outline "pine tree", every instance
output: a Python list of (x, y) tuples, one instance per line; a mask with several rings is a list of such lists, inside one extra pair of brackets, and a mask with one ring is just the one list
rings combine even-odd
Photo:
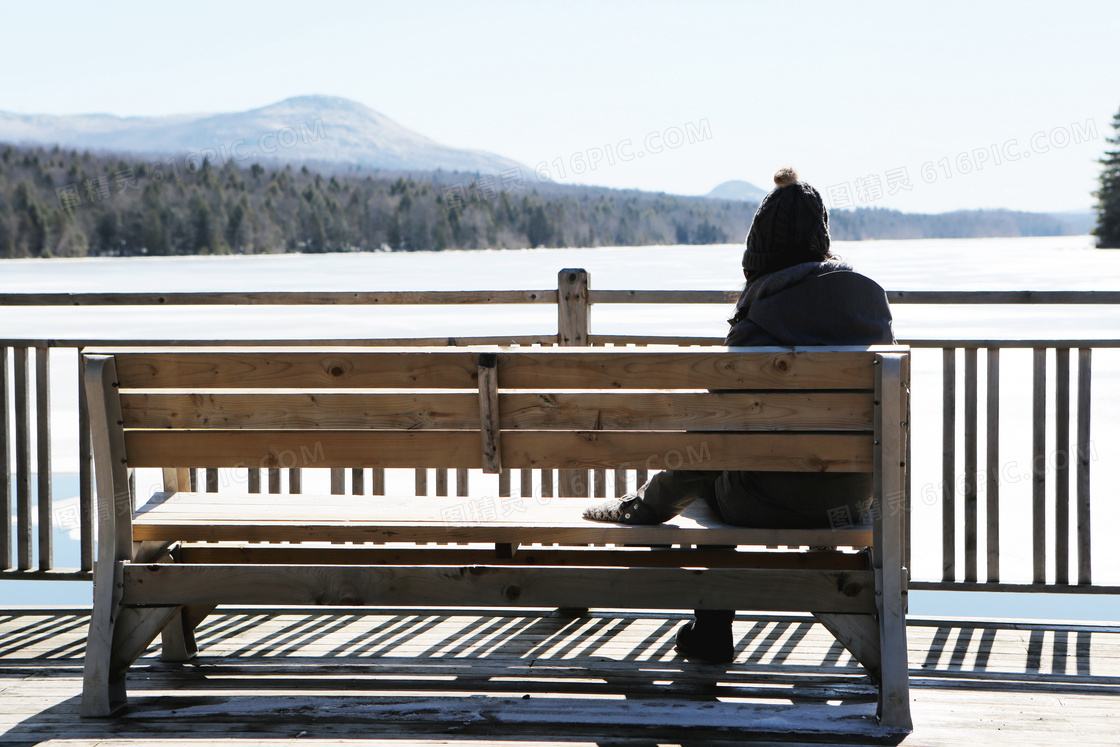
[(1100, 161), (1103, 167), (1100, 179), (1101, 188), (1094, 194), (1098, 199), (1098, 212), (1097, 225), (1093, 233), (1098, 237), (1098, 247), (1103, 248), (1120, 248), (1120, 110), (1113, 118), (1114, 135), (1106, 140), (1112, 147)]

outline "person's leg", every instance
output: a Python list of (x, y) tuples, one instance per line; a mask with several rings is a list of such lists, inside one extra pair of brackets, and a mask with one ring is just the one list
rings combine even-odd
[(638, 490), (620, 499), (611, 499), (587, 509), (584, 513), (584, 517), (591, 520), (632, 524), (654, 524), (661, 523), (676, 516), (695, 500), (703, 499), (711, 503), (714, 493), (714, 486), (721, 473), (712, 471), (680, 470), (665, 470), (654, 475)]

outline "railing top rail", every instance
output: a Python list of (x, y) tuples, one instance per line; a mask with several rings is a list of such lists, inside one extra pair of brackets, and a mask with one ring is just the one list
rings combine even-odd
[(182, 305), (371, 305), (488, 304), (500, 304), (557, 303), (557, 289), (539, 290), (363, 291), (278, 291), (136, 293), (128, 292), (80, 293), (0, 293), (0, 306), (109, 306)]
[[(249, 347), (272, 346), (283, 347), (306, 346), (320, 347), (405, 346), (409, 347), (472, 346), (551, 346), (556, 344), (555, 335), (530, 335), (526, 336), (476, 336), (419, 338), (269, 339), (254, 338), (216, 339), (50, 338), (0, 338), (0, 347), (69, 348), (112, 347)], [(900, 338), (897, 344), (917, 348), (940, 348), (980, 349), (997, 348), (1040, 349), (1120, 348), (1120, 339), (990, 339), (948, 338), (928, 339)], [(724, 338), (712, 336), (671, 336), (591, 335), (589, 341), (594, 345), (645, 345), (722, 346)]]
[[(557, 289), (534, 290), (367, 291), (288, 291), (140, 293), (128, 292), (84, 293), (49, 292), (43, 293), (0, 293), (0, 306), (140, 306), (183, 305), (347, 305), (516, 304), (557, 304)], [(899, 304), (1017, 305), (1120, 304), (1120, 291), (1035, 291), (1031, 290), (997, 291), (988, 290), (966, 291), (887, 291), (888, 301)], [(652, 290), (589, 290), (589, 303), (686, 304), (732, 304), (739, 293), (735, 290)]]

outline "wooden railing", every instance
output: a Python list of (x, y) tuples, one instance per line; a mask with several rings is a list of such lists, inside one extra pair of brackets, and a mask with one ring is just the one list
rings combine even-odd
[[(1120, 347), (1120, 338), (1095, 340), (901, 339), (916, 351), (941, 349), (943, 405), (941, 423), (916, 422), (914, 432), (941, 427), (942, 479), (940, 486), (942, 567), (940, 577), (914, 578), (910, 588), (927, 589), (1116, 593), (1120, 586), (1093, 584), (1090, 475), (1092, 350)], [(53, 565), (52, 533), (61, 521), (52, 508), (50, 406), (51, 350), (123, 344), (120, 339), (42, 339), (0, 338), (0, 490), (0, 579), (89, 579), (93, 555), (93, 506), (89, 438), (83, 389), (78, 387), (79, 501), (64, 518), (69, 529), (78, 528), (81, 549), (79, 567), (60, 569)], [(0, 306), (57, 306), (278, 305), (443, 306), (493, 304), (551, 304), (557, 308), (557, 331), (534, 335), (411, 338), (268, 340), (268, 344), (315, 345), (642, 345), (649, 344), (720, 345), (723, 338), (696, 336), (603, 335), (590, 332), (590, 308), (598, 304), (732, 304), (737, 293), (720, 291), (592, 290), (585, 270), (560, 270), (556, 289), (510, 291), (460, 291), (338, 292), (0, 294)], [(1005, 584), (1001, 560), (999, 415), (1001, 351), (1016, 348), (1033, 350), (1033, 437), (1031, 526), (1033, 535), (1031, 583)], [(627, 473), (560, 471), (502, 473), (497, 498), (509, 497), (517, 482), (523, 495), (619, 495), (645, 479), (648, 470), (641, 466)], [(958, 305), (1120, 304), (1119, 292), (955, 291), (888, 291), (890, 303)], [(386, 478), (382, 470), (335, 470), (331, 471), (331, 492), (384, 495)], [(248, 492), (301, 491), (302, 469), (248, 469)], [(468, 471), (437, 470), (431, 482), (427, 469), (415, 472), (416, 493), (469, 495)], [(145, 339), (126, 343), (147, 346), (257, 344), (255, 339), (191, 340)], [(1047, 451), (1047, 360), (1053, 360), (1056, 374), (1052, 449)], [(192, 489), (215, 489), (220, 478), (217, 470), (192, 471)], [(1054, 542), (1047, 546), (1047, 480), (1055, 485)], [(984, 479), (984, 521), (980, 519), (979, 482)], [(963, 358), (963, 391), (958, 391), (958, 366)], [(15, 463), (9, 461), (9, 439), (15, 439)], [(1053, 470), (1046, 470), (1047, 458), (1060, 454)], [(980, 466), (980, 440), (985, 443), (984, 470)], [(958, 436), (958, 414), (963, 415), (963, 438)], [(985, 373), (981, 381), (978, 360), (985, 360)], [(14, 393), (14, 413), (9, 406), (9, 389)], [(1071, 406), (1077, 423), (1070, 432)], [(956, 562), (963, 543), (963, 563)]]

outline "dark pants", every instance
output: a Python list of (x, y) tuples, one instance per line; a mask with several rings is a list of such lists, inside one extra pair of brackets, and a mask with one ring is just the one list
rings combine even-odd
[[(644, 511), (651, 519), (665, 521), (677, 515), (696, 500), (704, 500), (721, 520), (731, 524), (764, 528), (809, 528), (835, 526), (836, 519), (853, 521), (859, 516), (860, 506), (872, 493), (871, 475), (856, 473), (847, 474), (837, 473), (731, 472), (684, 470), (667, 470), (655, 474), (638, 491)], [(696, 610), (696, 629), (711, 631), (730, 628), (735, 612), (731, 610)]]

